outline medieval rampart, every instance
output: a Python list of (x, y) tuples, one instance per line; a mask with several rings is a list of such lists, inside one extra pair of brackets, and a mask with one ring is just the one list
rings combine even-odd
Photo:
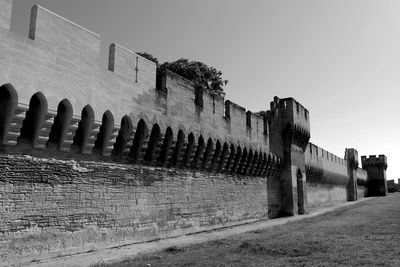
[(18, 257), (22, 262), (38, 258), (88, 251), (100, 248), (152, 240), (224, 227), (264, 219), (303, 213), (310, 209), (363, 197), (368, 181), (381, 181), (384, 169), (382, 164), (369, 164), (371, 172), (358, 168), (358, 155), (355, 149), (346, 150), (345, 160), (310, 143), (310, 115), (307, 109), (293, 98), (274, 98), (268, 110), (254, 113), (230, 101), (211, 95), (200, 88), (195, 88), (191, 82), (169, 71), (157, 75), (154, 63), (117, 44), (110, 44), (108, 66), (99, 66), (100, 36), (39, 6), (32, 8), (29, 36), (25, 37), (9, 31), (12, 0), (0, 0), (0, 196), (0, 256), (4, 264)]

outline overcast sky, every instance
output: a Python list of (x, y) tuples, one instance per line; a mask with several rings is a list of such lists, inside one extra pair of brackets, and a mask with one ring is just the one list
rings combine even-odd
[[(400, 1), (362, 0), (304, 0), (300, 1), (236, 0), (77, 0), (14, 0), (15, 6), (13, 12), (12, 29), (26, 34), (28, 29), (30, 8), (37, 3), (101, 35), (103, 42), (103, 52), (113, 41), (133, 51), (146, 51), (157, 57), (161, 62), (175, 60), (182, 57), (202, 61), (221, 70), (229, 83), (225, 88), (226, 98), (252, 111), (266, 110), (274, 96), (282, 97), (293, 97), (302, 103), (310, 112), (312, 142), (341, 157), (346, 147), (354, 147), (359, 151), (359, 155), (386, 154), (388, 159), (387, 179), (400, 179), (400, 140), (399, 96), (400, 77)], [(106, 60), (104, 55), (101, 62), (106, 69)]]

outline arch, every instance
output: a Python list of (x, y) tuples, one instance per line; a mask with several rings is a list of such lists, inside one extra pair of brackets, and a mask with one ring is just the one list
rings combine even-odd
[(205, 147), (205, 143), (204, 139), (202, 135), (201, 134), (198, 140), (197, 148), (195, 154), (195, 156), (193, 162), (192, 167), (196, 169), (199, 168), (200, 162), (204, 152)]
[(94, 112), (91, 106), (90, 105), (86, 105), (82, 110), (81, 115), (81, 119), (78, 125), (78, 128), (73, 139), (73, 142), (72, 147), (73, 147), (80, 152), (83, 152), (84, 150), (87, 146), (89, 142), (89, 138), (93, 127), (95, 118), (94, 116)]
[(171, 166), (175, 166), (179, 165), (179, 160), (182, 150), (184, 146), (185, 140), (185, 135), (182, 130), (179, 130), (177, 137), (177, 142), (176, 142), (173, 154), (171, 158)]
[(248, 169), (248, 174), (252, 176), (255, 174), (255, 170), (257, 169), (258, 160), (258, 156), (259, 156), (257, 151), (255, 151), (253, 157), (252, 161), (250, 162), (249, 171)]
[(133, 128), (131, 120), (129, 116), (125, 114), (121, 120), (120, 129), (117, 136), (116, 141), (114, 145), (113, 151), (112, 153), (115, 158), (120, 159), (122, 158), (125, 151), (127, 147), (127, 145), (130, 140), (133, 130)]
[(167, 127), (160, 153), (158, 160), (159, 163), (164, 166), (168, 160), (169, 154), (170, 149), (173, 143), (173, 132), (171, 128), (169, 127)]
[(236, 152), (237, 150), (235, 145), (231, 144), (230, 147), (230, 151), (229, 156), (228, 158), (225, 166), (223, 166), (227, 172), (231, 172), (232, 168), (233, 169), (235, 157), (236, 157)]
[(6, 139), (8, 131), (14, 115), (15, 110), (18, 104), (18, 95), (14, 87), (10, 84), (5, 84), (0, 87), (0, 145), (6, 144)]
[(261, 169), (260, 167), (260, 172), (259, 176), (265, 177), (264, 176), (266, 175), (266, 171), (268, 164), (268, 157), (265, 151), (262, 156), (263, 157), (262, 162)]
[(156, 151), (158, 143), (161, 137), (161, 131), (159, 126), (157, 123), (153, 125), (148, 144), (144, 158), (145, 161), (151, 163), (156, 157)]
[(236, 174), (242, 174), (246, 166), (246, 165), (248, 154), (246, 146), (243, 150), (243, 152), (241, 158), (239, 162), (239, 164), (238, 168), (236, 172), (238, 173)]
[(229, 151), (229, 147), (227, 143), (225, 141), (224, 143), (221, 154), (220, 161), (216, 163), (218, 164), (217, 168), (217, 171), (223, 171), (225, 167), (225, 163), (228, 164), (227, 159), (228, 161)]
[(253, 161), (253, 151), (254, 150), (250, 149), (248, 155), (248, 156), (244, 163), (243, 167), (242, 174), (247, 175), (251, 174), (250, 172), (252, 163)]
[(132, 146), (130, 150), (130, 155), (132, 158), (133, 163), (139, 163), (142, 159), (142, 149), (144, 144), (145, 144), (148, 134), (148, 128), (146, 123), (142, 118), (138, 123), (136, 128), (135, 137), (134, 135)]
[(261, 176), (263, 176), (263, 177), (267, 175), (269, 175), (269, 171), (271, 168), (270, 169), (271, 162), (272, 158), (271, 160), (271, 155), (269, 154), (268, 156), (264, 151), (263, 158), (263, 167), (261, 171)]
[(263, 156), (262, 151), (259, 151), (258, 156), (258, 158), (254, 172), (255, 177), (256, 176), (259, 176), (262, 168)]
[(195, 138), (192, 132), (188, 136), (188, 141), (185, 152), (183, 161), (183, 165), (184, 167), (188, 167), (190, 166), (190, 162), (191, 156), (193, 152), (195, 144)]
[(55, 118), (49, 134), (49, 138), (47, 144), (47, 146), (51, 146), (51, 143), (52, 144), (56, 145), (58, 149), (61, 149), (61, 145), (64, 143), (66, 136), (67, 135), (69, 126), (70, 126), (73, 113), (73, 109), (71, 104), (69, 100), (65, 99), (63, 99), (59, 104), (57, 110), (57, 114)]
[(35, 140), (39, 137), (41, 129), (42, 124), (44, 120), (44, 117), (47, 112), (48, 104), (47, 106), (47, 101), (45, 97), (41, 92), (37, 92), (32, 96), (30, 100), (29, 107), (22, 125), (20, 137), (18, 139), (18, 143), (23, 142), (33, 144)]
[(219, 168), (219, 162), (218, 162), (221, 156), (222, 149), (221, 144), (219, 140), (217, 140), (214, 153), (211, 161), (210, 168), (209, 168), (211, 171)]
[(112, 133), (114, 126), (114, 118), (111, 112), (112, 111), (107, 110), (103, 115), (102, 120), (102, 125), (101, 123), (100, 129), (95, 142), (94, 149), (96, 151), (101, 155), (103, 156), (106, 151), (108, 143), (112, 134)]
[(239, 169), (240, 161), (242, 155), (242, 151), (240, 146), (238, 146), (236, 150), (236, 151), (232, 167), (231, 169), (231, 173), (234, 173)]
[(214, 149), (213, 144), (213, 142), (211, 138), (209, 138), (207, 142), (207, 145), (203, 155), (203, 161), (201, 165), (201, 169), (207, 169), (209, 164), (210, 159)]

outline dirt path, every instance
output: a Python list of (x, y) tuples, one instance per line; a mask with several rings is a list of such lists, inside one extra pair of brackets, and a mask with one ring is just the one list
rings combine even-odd
[(103, 266), (267, 266), (293, 266), (318, 265), (322, 266), (363, 265), (379, 265), (400, 266), (399, 254), (400, 234), (400, 194), (395, 194), (385, 198), (368, 199), (357, 203), (351, 202), (344, 203), (332, 208), (325, 208), (304, 216), (291, 217), (264, 221), (211, 232), (197, 234), (104, 250), (35, 263), (39, 266), (86, 266), (90, 265)]

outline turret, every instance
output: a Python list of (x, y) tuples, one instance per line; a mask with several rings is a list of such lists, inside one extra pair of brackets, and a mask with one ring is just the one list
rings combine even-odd
[[(282, 204), (281, 211), (283, 215), (304, 214), (306, 203), (306, 181), (305, 158), (304, 153), (310, 138), (310, 126), (308, 110), (293, 98), (288, 98), (280, 99), (276, 96), (271, 104), (271, 110), (267, 112), (267, 117), (270, 127), (270, 143), (271, 151), (278, 153), (282, 153), (284, 158), (284, 164), (280, 179), (281, 187)], [(283, 148), (283, 152), (278, 150)]]
[(387, 196), (387, 184), (386, 175), (387, 163), (387, 159), (385, 155), (379, 155), (378, 157), (374, 155), (370, 155), (369, 157), (363, 156), (361, 158), (362, 164), (362, 168), (368, 172), (367, 185), (367, 196)]

